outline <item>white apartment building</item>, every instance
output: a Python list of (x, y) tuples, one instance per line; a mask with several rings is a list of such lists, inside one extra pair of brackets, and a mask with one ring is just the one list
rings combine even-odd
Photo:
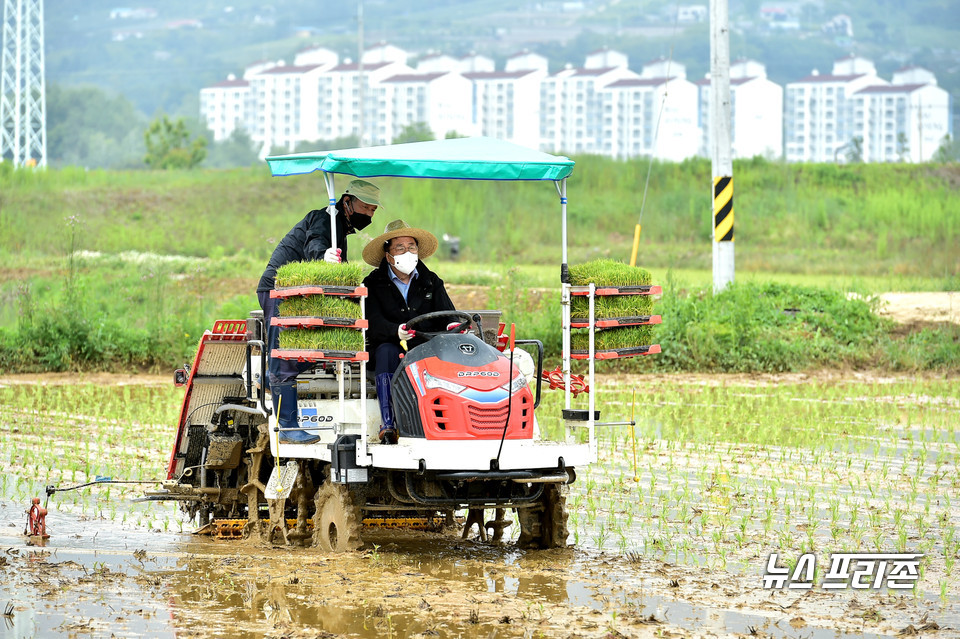
[(544, 78), (541, 87), (540, 149), (549, 152), (576, 153), (604, 153), (603, 122), (605, 102), (601, 97), (601, 91), (608, 86), (621, 80), (638, 78), (639, 76), (627, 67), (627, 57), (620, 53), (604, 49), (588, 55), (583, 68), (567, 68)]
[[(504, 71), (509, 72), (525, 70), (536, 70), (541, 71), (545, 76), (548, 72), (549, 68), (548, 60), (543, 56), (525, 50), (508, 57), (505, 63)], [(492, 67), (489, 71), (494, 71)]]
[(810, 76), (786, 85), (784, 117), (784, 158), (790, 162), (836, 162), (849, 148), (856, 133), (853, 121), (853, 94), (867, 87), (887, 84), (876, 73), (875, 67), (871, 61), (854, 55), (835, 61), (831, 75), (821, 75), (815, 70)]
[(446, 72), (454, 70), (459, 70), (459, 61), (451, 56), (444, 54), (434, 52), (425, 55), (418, 59), (416, 66), (417, 71), (423, 73)]
[(253, 106), (252, 126), (250, 132), (252, 140), (261, 145), (261, 154), (268, 154), (274, 147), (283, 147), (292, 152), (298, 142), (313, 140), (320, 138), (317, 105), (319, 101), (320, 77), (331, 69), (329, 65), (315, 64), (302, 66), (288, 65), (274, 67), (251, 77), (250, 81)]
[(213, 134), (214, 143), (228, 139), (237, 128), (244, 128), (248, 117), (249, 84), (248, 80), (238, 79), (232, 74), (225, 80), (200, 90), (200, 112), (201, 120)]
[(699, 137), (696, 106), (697, 87), (686, 79), (685, 65), (663, 60), (656, 60), (644, 66), (639, 77), (620, 80), (609, 85), (600, 92), (603, 112), (601, 125), (603, 145), (601, 151), (605, 155), (622, 158), (650, 156), (665, 160), (678, 161), (696, 155)]
[(460, 73), (483, 72), (491, 72), (495, 70), (495, 63), (491, 58), (481, 55), (475, 53), (471, 53), (462, 57), (457, 60), (457, 69)]
[[(319, 133), (314, 139), (330, 140), (359, 134), (360, 129), (360, 66), (356, 63), (343, 63), (322, 74), (319, 80)], [(397, 59), (393, 61), (364, 62), (362, 73), (364, 98), (363, 128), (365, 144), (387, 144), (392, 140), (394, 124), (384, 120), (380, 115), (390, 113), (392, 96), (383, 84), (384, 79), (414, 72), (406, 63)]]
[(417, 122), (425, 123), (433, 133), (434, 138), (443, 138), (449, 133), (471, 135), (475, 133), (470, 119), (471, 105), (471, 82), (459, 72), (441, 72), (402, 74), (387, 78), (382, 81), (385, 110), (376, 113), (378, 127), (383, 126), (387, 135), (377, 139), (377, 144), (387, 144), (400, 134), (404, 127)]
[(949, 93), (938, 86), (933, 72), (917, 67), (907, 67), (894, 73), (891, 84), (865, 87), (853, 94), (854, 112), (854, 134), (862, 139), (863, 162), (925, 162), (933, 157), (946, 135), (951, 133), (951, 106)]
[(524, 70), (479, 72), (463, 74), (471, 84), (471, 101), (470, 112), (473, 130), (484, 136), (508, 141), (537, 150), (540, 143), (540, 85), (547, 72), (542, 69), (528, 69)]
[[(765, 64), (745, 59), (732, 62), (730, 69), (731, 113), (731, 150), (733, 158), (750, 158), (756, 156), (771, 158), (781, 158), (783, 151), (783, 87), (767, 79)], [(704, 157), (711, 157), (710, 101), (711, 89), (709, 74), (706, 78), (697, 82), (699, 90), (699, 126), (702, 133), (699, 154)]]
[[(365, 144), (389, 144), (409, 125), (423, 121), (438, 139), (450, 133), (494, 137), (544, 151), (574, 154), (593, 153), (622, 158), (649, 156), (677, 162), (698, 154), (708, 156), (710, 81), (688, 82), (683, 64), (657, 59), (635, 73), (628, 68), (627, 55), (605, 48), (587, 55), (583, 68), (568, 67), (550, 75), (545, 57), (526, 51), (508, 57), (503, 71), (497, 71), (491, 59), (474, 53), (458, 58), (438, 53), (422, 56), (415, 70), (407, 65), (408, 52), (381, 42), (365, 52), (361, 64), (339, 60), (335, 52), (318, 46), (299, 51), (291, 65), (280, 62), (259, 62), (245, 68), (242, 78), (233, 77), (200, 90), (201, 117), (211, 130), (215, 141), (227, 139), (238, 127), (244, 127), (265, 154), (278, 147), (292, 150), (298, 143), (354, 136), (363, 128)], [(896, 71), (891, 83), (878, 77), (872, 61), (856, 56), (837, 59), (830, 74), (813, 73), (782, 88), (768, 79), (764, 65), (753, 60), (738, 60), (731, 66), (732, 148), (734, 158), (782, 157), (791, 162), (843, 162), (858, 138), (864, 161), (927, 161), (935, 154), (945, 135), (951, 134), (950, 97), (930, 71), (912, 66)]]

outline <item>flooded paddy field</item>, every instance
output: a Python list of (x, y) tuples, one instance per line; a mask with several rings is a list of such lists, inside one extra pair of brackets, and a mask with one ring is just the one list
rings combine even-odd
[[(637, 428), (616, 426), (600, 432), (599, 463), (579, 473), (567, 496), (570, 548), (545, 551), (520, 550), (513, 544), (460, 539), (459, 531), (431, 532), (365, 529), (361, 551), (334, 556), (315, 549), (268, 546), (258, 542), (217, 540), (190, 534), (197, 527), (169, 503), (131, 501), (156, 484), (102, 484), (45, 495), (44, 486), (67, 488), (105, 477), (134, 483), (164, 477), (182, 391), (157, 378), (50, 378), (5, 380), (0, 388), (0, 453), (5, 470), (0, 481), (0, 627), (1, 637), (263, 637), (539, 637), (756, 636), (783, 637), (960, 636), (960, 473), (958, 469), (960, 398), (957, 379), (890, 377), (836, 373), (811, 376), (621, 376), (604, 379), (596, 398), (604, 420), (636, 418)], [(920, 555), (911, 588), (888, 588), (870, 575), (854, 587), (825, 588), (833, 558), (842, 553)], [(48, 502), (46, 546), (31, 545), (23, 533), (31, 497)], [(764, 588), (770, 554), (786, 575), (781, 588)], [(546, 394), (541, 415), (559, 409), (560, 395)], [(518, 535), (515, 522), (505, 537)]]

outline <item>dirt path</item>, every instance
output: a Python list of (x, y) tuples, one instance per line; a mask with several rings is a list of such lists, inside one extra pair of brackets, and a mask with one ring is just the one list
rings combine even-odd
[[(880, 295), (881, 304), (879, 310), (880, 316), (888, 317), (900, 323), (925, 323), (948, 322), (960, 324), (960, 292), (888, 292)], [(463, 285), (451, 285), (447, 287), (456, 308), (479, 310), (488, 308), (488, 287)], [(546, 293), (549, 289), (534, 289), (533, 293), (539, 298)]]
[(892, 319), (900, 323), (923, 322), (948, 322), (960, 324), (960, 292), (890, 292), (879, 295), (882, 301), (879, 314)]

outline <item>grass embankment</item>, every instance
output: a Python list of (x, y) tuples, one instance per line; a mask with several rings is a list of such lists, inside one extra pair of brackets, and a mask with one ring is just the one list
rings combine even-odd
[[(710, 238), (709, 163), (655, 164), (643, 220), (639, 263), (654, 273), (654, 283), (664, 285), (664, 298), (655, 310), (665, 318), (654, 334), (665, 354), (630, 366), (694, 370), (796, 370), (811, 366), (874, 366), (898, 369), (957, 368), (957, 329), (945, 326), (894, 338), (891, 325), (871, 316), (865, 302), (845, 299), (851, 289), (864, 295), (901, 286), (945, 290), (960, 289), (960, 168), (924, 165), (790, 165), (757, 161), (737, 163), (737, 286), (719, 297), (709, 293)], [(325, 203), (322, 181), (314, 177), (274, 179), (263, 169), (179, 173), (81, 171), (0, 172), (0, 254), (7, 265), (0, 278), (0, 369), (9, 370), (169, 366), (191, 357), (198, 335), (217, 318), (243, 317), (256, 306), (255, 284), (276, 242), (308, 210)], [(491, 285), (490, 303), (527, 336), (543, 338), (550, 354), (559, 351), (559, 307), (555, 285), (560, 253), (559, 206), (552, 185), (381, 179), (386, 206), (365, 235), (349, 239), (349, 254), (357, 264), (363, 244), (393, 218), (460, 237), (461, 258), (478, 267), (433, 257), (430, 265), (448, 282)], [(580, 157), (569, 187), (570, 263), (607, 256), (627, 261), (647, 164)], [(530, 295), (531, 287), (555, 287), (543, 296)], [(797, 283), (801, 286), (768, 285), (769, 281)]]

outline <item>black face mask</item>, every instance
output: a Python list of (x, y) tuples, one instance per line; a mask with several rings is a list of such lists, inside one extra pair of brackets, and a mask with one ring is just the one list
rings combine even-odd
[(349, 217), (347, 220), (348, 229), (361, 230), (367, 227), (372, 221), (372, 216), (365, 215), (356, 213), (352, 201), (346, 201), (344, 207), (344, 213), (347, 213), (347, 206), (349, 206)]
[(353, 228), (357, 230), (361, 230), (367, 227), (372, 221), (372, 217), (354, 212), (351, 216), (350, 223)]

